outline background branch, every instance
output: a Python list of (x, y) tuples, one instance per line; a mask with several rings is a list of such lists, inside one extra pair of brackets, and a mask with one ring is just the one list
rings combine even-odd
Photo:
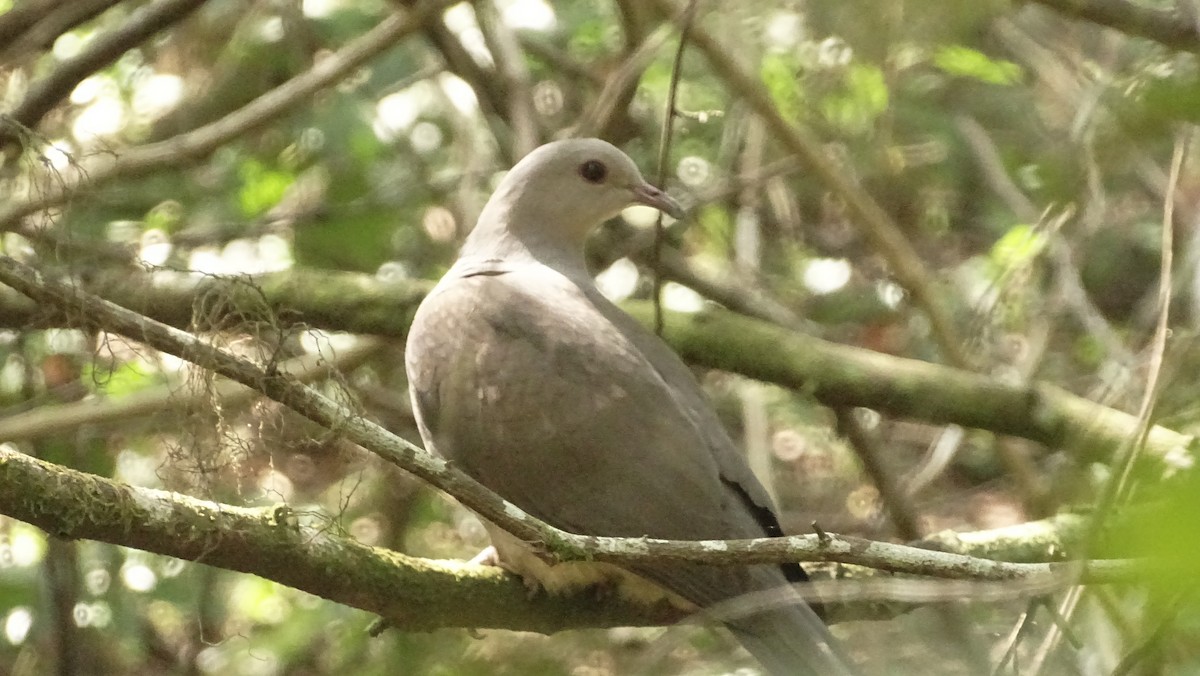
[[(860, 406), (903, 417), (988, 430), (1067, 448), (1083, 459), (1104, 459), (1137, 430), (1135, 416), (1087, 400), (1048, 383), (1011, 383), (949, 367), (833, 343), (717, 309), (695, 314), (667, 313), (664, 339), (691, 364), (737, 373), (807, 393), (828, 406)], [(253, 287), (240, 282), (172, 273), (155, 273), (153, 280), (129, 276), (95, 280), (88, 289), (157, 320), (179, 327), (189, 326), (195, 300), (209, 293), (227, 294), (235, 305), (240, 293), (265, 298), (268, 310), (316, 328), (401, 337), (405, 335), (417, 306), (430, 285), (424, 282), (386, 283), (366, 274), (293, 272), (254, 277)], [(0, 292), (0, 323), (12, 326), (72, 326), (95, 319), (86, 313), (65, 312), (59, 304), (34, 304)], [(1155, 425), (1148, 436), (1146, 455), (1170, 466), (1186, 466), (1194, 437)], [(645, 302), (627, 302), (622, 306), (647, 326), (653, 326), (652, 308)]]
[(1190, 51), (1196, 51), (1200, 44), (1196, 23), (1176, 11), (1148, 6), (1142, 3), (1119, 0), (1030, 0), (1064, 14), (1097, 23), (1131, 35), (1148, 38), (1172, 48)]
[[(106, 398), (94, 397), (62, 404), (46, 404), (15, 414), (0, 416), (0, 439), (12, 442), (68, 434), (85, 425), (99, 425), (143, 418), (157, 414), (190, 410), (202, 404), (229, 407), (241, 405), (258, 396), (258, 392), (243, 385), (223, 379), (199, 391), (189, 391), (184, 383), (175, 382), (140, 390), (125, 396)], [(367, 339), (354, 346), (331, 355), (315, 353), (294, 358), (280, 365), (279, 370), (301, 382), (306, 383), (329, 377), (335, 372), (348, 371), (363, 363), (382, 348), (382, 341)]]
[[(77, 55), (60, 63), (45, 77), (32, 84), (25, 96), (9, 113), (13, 121), (25, 127), (34, 128), (47, 113), (73, 90), (78, 83), (93, 73), (110, 64), (123, 54), (159, 32), (180, 21), (202, 5), (207, 0), (157, 0), (150, 4), (139, 8), (119, 27), (96, 37)], [(0, 149), (19, 138), (19, 133), (10, 125), (0, 126)]]
[[(969, 360), (957, 331), (941, 297), (926, 274), (924, 265), (899, 227), (871, 196), (827, 156), (818, 138), (796, 121), (786, 120), (763, 85), (732, 57), (737, 52), (723, 45), (702, 26), (696, 25), (689, 32), (690, 39), (725, 85), (750, 106), (764, 121), (771, 134), (791, 152), (796, 154), (807, 166), (853, 213), (857, 224), (880, 256), (887, 260), (896, 279), (912, 296), (915, 303), (928, 318), (935, 339), (946, 360), (953, 365), (966, 367)], [(674, 0), (653, 0), (665, 16), (678, 16), (680, 11)]]
[(266, 93), (229, 115), (191, 131), (162, 141), (125, 150), (118, 154), (94, 156), (71, 170), (71, 174), (22, 199), (10, 199), (0, 207), (0, 231), (13, 229), (22, 218), (42, 210), (61, 205), (81, 190), (94, 189), (118, 178), (137, 176), (205, 157), (224, 144), (253, 129), (266, 124), (289, 111), (300, 101), (320, 90), (335, 84), (368, 61), (418, 29), (431, 17), (438, 15), (452, 0), (428, 0), (409, 12), (391, 15), (375, 27), (335, 53), (317, 62), (313, 68)]
[(0, 63), (13, 61), (29, 53), (49, 48), (56, 38), (75, 27), (97, 16), (115, 5), (120, 4), (120, 0), (75, 0), (71, 2), (62, 2), (58, 0), (49, 0), (44, 2), (28, 3), (12, 9), (0, 17), (0, 50)]
[(36, 271), (8, 257), (0, 255), (0, 281), (41, 302), (56, 306), (94, 326), (125, 335), (249, 386), (455, 497), (459, 502), (526, 542), (535, 543), (552, 560), (595, 560), (615, 563), (688, 561), (723, 565), (777, 562), (798, 557), (845, 563), (852, 562), (894, 572), (997, 580), (1014, 579), (1051, 573), (1048, 568), (986, 561), (967, 562), (961, 557), (933, 557), (918, 550), (899, 552), (891, 545), (852, 538), (807, 537), (767, 538), (735, 542), (682, 543), (642, 538), (634, 540), (574, 535), (547, 525), (500, 498), (462, 471), (376, 425), (350, 413), (331, 400), (279, 372), (275, 364), (264, 370), (246, 359), (232, 355), (181, 331), (59, 282), (46, 279)]

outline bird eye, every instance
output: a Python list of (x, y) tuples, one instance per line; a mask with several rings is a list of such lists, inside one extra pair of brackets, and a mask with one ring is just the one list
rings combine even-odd
[(579, 173), (586, 181), (597, 184), (601, 183), (605, 180), (607, 173), (607, 167), (601, 161), (595, 160), (588, 160), (581, 165), (579, 169)]

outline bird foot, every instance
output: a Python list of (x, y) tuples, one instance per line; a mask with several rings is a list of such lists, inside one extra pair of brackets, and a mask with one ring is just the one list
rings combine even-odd
[(616, 579), (607, 577), (603, 577), (586, 585), (586, 590), (593, 598), (596, 602), (604, 602), (620, 595), (620, 581)]
[(526, 574), (508, 565), (501, 559), (495, 546), (490, 545), (482, 550), (469, 561), (470, 564), (498, 567), (521, 578), (528, 593), (528, 598), (532, 599), (544, 591), (544, 585), (533, 575)]
[(469, 561), (470, 564), (489, 566), (503, 567), (498, 555), (497, 549), (493, 546), (489, 545), (482, 550)]

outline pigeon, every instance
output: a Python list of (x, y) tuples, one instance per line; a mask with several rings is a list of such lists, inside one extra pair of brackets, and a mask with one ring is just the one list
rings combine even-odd
[[(600, 139), (567, 139), (537, 147), (508, 172), (483, 209), (456, 262), (419, 306), (407, 338), (406, 366), (414, 412), (425, 445), (513, 504), (555, 527), (578, 534), (683, 540), (756, 538), (783, 535), (772, 501), (723, 427), (691, 371), (668, 346), (602, 295), (585, 266), (584, 244), (589, 232), (627, 207), (638, 203), (681, 218), (679, 203), (644, 179), (631, 157)], [(602, 562), (545, 563), (522, 541), (485, 521), (498, 563), (552, 594), (600, 584), (639, 602), (670, 602), (681, 609), (704, 611), (755, 592), (791, 603), (753, 606), (748, 612), (715, 616), (772, 675), (854, 674), (823, 621), (789, 584), (806, 579), (799, 565), (709, 566), (679, 563), (620, 567)]]

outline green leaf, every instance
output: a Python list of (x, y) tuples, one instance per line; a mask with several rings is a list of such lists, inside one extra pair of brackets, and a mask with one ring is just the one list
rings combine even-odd
[(880, 115), (888, 109), (889, 93), (883, 73), (878, 67), (868, 64), (853, 64), (847, 68), (843, 91), (825, 98), (821, 102), (822, 115), (832, 124), (848, 132), (860, 133), (869, 129)]
[(934, 65), (948, 74), (975, 79), (989, 84), (1002, 85), (1012, 85), (1018, 83), (1022, 74), (1021, 66), (1007, 60), (993, 59), (981, 52), (961, 45), (950, 45), (939, 48), (935, 53), (933, 59)]
[(270, 168), (254, 158), (249, 158), (239, 166), (239, 174), (242, 184), (238, 197), (240, 210), (243, 216), (250, 218), (261, 215), (279, 202), (287, 189), (296, 180), (293, 173)]
[(998, 273), (1029, 265), (1042, 251), (1046, 244), (1046, 236), (1027, 224), (1019, 224), (1014, 226), (994, 244), (990, 253), (990, 262), (994, 271)]
[(801, 114), (801, 91), (794, 64), (788, 62), (782, 55), (769, 54), (763, 59), (760, 69), (760, 75), (776, 105), (785, 118), (794, 119)]
[(1193, 586), (1194, 572), (1200, 563), (1200, 541), (1195, 537), (1196, 524), (1200, 522), (1200, 472), (1193, 469), (1166, 482), (1157, 477), (1145, 477), (1138, 489), (1138, 502), (1116, 518), (1111, 530), (1112, 535), (1103, 554), (1119, 557), (1138, 557), (1149, 562), (1154, 575), (1148, 575), (1146, 581), (1164, 593), (1170, 593)]
[(732, 245), (734, 233), (734, 223), (728, 209), (717, 205), (706, 205), (699, 210), (697, 220), (698, 230), (704, 233), (704, 239), (713, 252), (727, 251)]
[(84, 365), (81, 381), (98, 392), (103, 392), (111, 396), (120, 396), (130, 394), (158, 384), (164, 381), (163, 375), (139, 360), (126, 361), (115, 367), (91, 363)]
[(1176, 121), (1184, 121), (1195, 122), (1200, 120), (1200, 79), (1193, 77), (1180, 77), (1150, 81), (1145, 87), (1141, 97), (1141, 106), (1131, 111), (1130, 117), (1141, 127), (1161, 128)]

